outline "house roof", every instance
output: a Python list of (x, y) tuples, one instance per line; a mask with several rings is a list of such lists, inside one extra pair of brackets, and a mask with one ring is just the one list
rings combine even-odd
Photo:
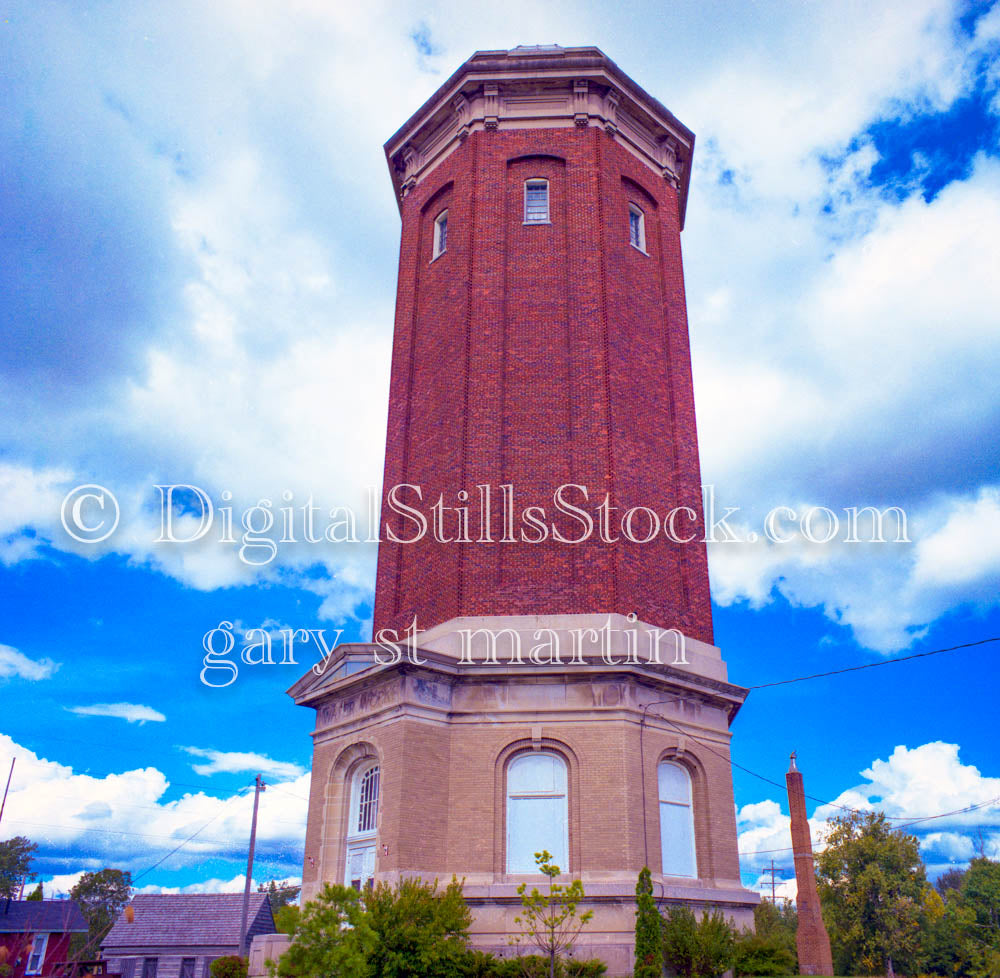
[[(124, 913), (119, 917), (102, 943), (102, 950), (107, 951), (117, 948), (159, 946), (167, 947), (213, 945), (238, 947), (240, 940), (240, 928), (243, 894), (137, 894), (130, 903), (134, 913), (133, 922), (129, 923)], [(267, 895), (253, 892), (250, 897), (247, 928), (249, 936), (276, 932)]]
[(75, 933), (88, 931), (88, 926), (75, 900), (25, 900), (15, 901), (0, 900), (0, 933)]

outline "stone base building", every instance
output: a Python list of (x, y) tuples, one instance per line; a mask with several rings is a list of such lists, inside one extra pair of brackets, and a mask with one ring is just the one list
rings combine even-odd
[[(722, 908), (739, 926), (751, 925), (756, 896), (741, 887), (729, 753), (729, 726), (747, 691), (728, 682), (718, 648), (689, 639), (679, 651), (670, 635), (662, 638), (658, 663), (649, 661), (653, 627), (618, 616), (565, 616), (454, 620), (427, 631), (392, 664), (386, 649), (362, 644), (341, 646), (321, 676), (310, 672), (290, 690), (297, 703), (317, 711), (302, 899), (313, 897), (325, 880), (363, 887), (372, 879), (393, 881), (406, 874), (445, 882), (459, 876), (474, 914), (474, 944), (505, 955), (520, 907), (517, 884), (540, 881), (531, 855), (544, 847), (565, 872), (563, 879), (582, 878), (594, 918), (577, 948), (577, 957), (602, 956), (614, 974), (627, 974), (633, 958), (636, 877), (644, 864), (651, 866), (657, 898)], [(529, 660), (531, 650), (546, 644), (538, 659), (553, 654), (553, 636), (560, 636), (560, 662), (543, 665)]]

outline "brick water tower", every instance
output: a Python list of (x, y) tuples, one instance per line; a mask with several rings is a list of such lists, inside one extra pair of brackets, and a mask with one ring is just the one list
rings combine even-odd
[(594, 917), (575, 953), (604, 957), (612, 975), (631, 973), (636, 875), (648, 864), (663, 901), (721, 908), (741, 925), (750, 922), (757, 897), (741, 887), (729, 752), (730, 725), (747, 692), (731, 684), (713, 639), (680, 242), (694, 142), (693, 133), (597, 49), (548, 46), (475, 53), (389, 140), (384, 149), (403, 218), (374, 620), (376, 644), (341, 645), (322, 674), (308, 673), (289, 692), (317, 714), (303, 890), (307, 900), (328, 880), (362, 886), (373, 880), (464, 878), (476, 946), (508, 954), (521, 881), (538, 881), (532, 853), (547, 848), (569, 878), (582, 878)]

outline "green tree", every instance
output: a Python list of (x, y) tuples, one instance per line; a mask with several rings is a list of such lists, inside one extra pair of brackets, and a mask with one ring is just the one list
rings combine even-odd
[(635, 931), (635, 957), (634, 978), (659, 978), (662, 973), (661, 919), (654, 900), (651, 874), (648, 867), (644, 867), (639, 875), (636, 888), (637, 905)]
[(734, 968), (737, 975), (766, 975), (781, 976), (798, 974), (798, 965), (796, 943), (797, 913), (789, 902), (779, 907), (765, 899), (754, 908), (754, 930), (746, 929), (736, 937)]
[(35, 888), (26, 898), (26, 900), (35, 901), (40, 901), (44, 900), (43, 884), (40, 881)]
[(818, 882), (824, 917), (829, 927), (837, 974), (891, 974), (897, 966), (911, 973), (918, 962), (926, 878), (916, 838), (900, 830), (892, 829), (882, 812), (850, 812), (831, 821), (825, 847), (816, 857)]
[(30, 868), (32, 859), (37, 849), (37, 844), (22, 836), (16, 836), (10, 839), (0, 842), (0, 898), (12, 899), (16, 894), (21, 884), (34, 879), (35, 875)]
[(462, 894), (462, 885), (454, 878), (441, 893), (436, 880), (433, 884), (410, 878), (401, 880), (394, 888), (381, 882), (365, 893), (363, 899), (367, 920), (375, 935), (375, 944), (368, 956), (373, 978), (448, 978), (461, 972), (468, 956), (468, 929), (471, 923), (471, 914)]
[(956, 915), (964, 911), (966, 943), (965, 949), (969, 959), (969, 972), (978, 978), (994, 978), (1000, 974), (1000, 862), (977, 856), (971, 861), (963, 879), (959, 898), (956, 902)]
[(286, 880), (277, 881), (273, 879), (265, 883), (258, 883), (257, 892), (267, 894), (272, 914), (276, 914), (282, 908), (291, 904), (298, 898), (301, 887), (289, 884)]
[(300, 908), (293, 903), (283, 906), (273, 913), (275, 925), (278, 932), (293, 936), (297, 928), (300, 916)]
[(87, 942), (77, 958), (96, 957), (102, 941), (131, 898), (131, 872), (106, 868), (98, 872), (84, 873), (70, 892), (71, 898), (76, 901), (88, 925)]
[(327, 884), (316, 899), (305, 904), (292, 942), (277, 964), (270, 963), (271, 971), (282, 978), (371, 978), (372, 972), (368, 959), (374, 948), (376, 936), (357, 890), (343, 886)]
[(549, 978), (556, 978), (556, 960), (562, 955), (570, 953), (582, 929), (593, 917), (593, 911), (579, 912), (579, 905), (585, 897), (584, 886), (578, 878), (567, 886), (554, 882), (561, 869), (551, 862), (552, 855), (544, 850), (533, 855), (540, 872), (548, 878), (548, 893), (543, 893), (534, 886), (529, 893), (526, 882), (521, 884), (517, 891), (522, 903), (522, 913), (514, 919), (522, 927), (522, 932), (515, 940), (519, 945), (522, 939), (534, 943), (549, 960)]
[(238, 955), (226, 955), (215, 959), (211, 962), (210, 969), (211, 978), (247, 978), (248, 970), (248, 960)]
[(699, 922), (689, 907), (681, 905), (669, 908), (663, 924), (663, 956), (665, 964), (680, 978), (717, 978), (733, 965), (735, 951), (735, 935), (731, 926), (720, 911), (716, 910), (710, 913), (705, 910)]

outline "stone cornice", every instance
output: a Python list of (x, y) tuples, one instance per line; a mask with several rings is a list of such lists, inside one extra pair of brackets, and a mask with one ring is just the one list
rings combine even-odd
[(683, 227), (695, 135), (596, 47), (561, 48), (554, 46), (516, 48), (510, 51), (479, 51), (466, 61), (385, 144), (385, 151), (398, 202), (472, 132), (522, 128), (598, 127), (678, 189), (680, 218)]
[[(420, 665), (404, 659), (396, 663), (377, 665), (338, 678), (331, 675), (317, 676), (310, 671), (288, 690), (297, 704), (317, 710), (317, 729), (328, 726), (341, 711), (330, 709), (333, 702), (351, 703), (351, 717), (357, 712), (369, 716), (388, 708), (395, 711), (407, 703), (425, 712), (451, 716), (454, 710), (452, 688), (459, 683), (491, 683), (502, 679), (504, 684), (603, 681), (627, 681), (650, 690), (649, 703), (660, 702), (665, 693), (683, 699), (699, 701), (722, 710), (728, 723), (732, 723), (748, 692), (745, 688), (670, 666), (621, 663), (613, 666), (598, 657), (586, 656), (582, 663), (544, 666), (531, 663), (490, 665), (458, 663), (453, 657), (419, 648)], [(630, 713), (641, 709), (641, 702), (616, 702), (603, 708)], [(355, 653), (367, 648), (370, 654), (380, 650), (378, 646), (357, 643), (348, 647)], [(327, 669), (332, 674), (343, 657), (335, 655)], [(651, 712), (645, 720), (654, 724), (658, 716)], [(413, 684), (405, 683), (406, 676), (413, 676)], [(511, 714), (520, 713), (521, 709), (512, 706)], [(547, 711), (535, 704), (530, 710)]]

